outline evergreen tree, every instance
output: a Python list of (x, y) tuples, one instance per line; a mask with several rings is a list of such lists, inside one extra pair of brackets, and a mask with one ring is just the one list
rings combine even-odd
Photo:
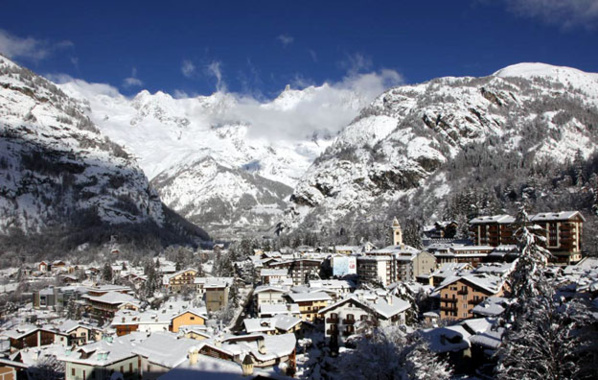
[(240, 296), (239, 293), (238, 286), (236, 281), (233, 281), (233, 282), (229, 290), (229, 305), (231, 305), (231, 307), (236, 309), (239, 305)]
[(377, 330), (370, 339), (363, 338), (359, 341), (356, 350), (346, 352), (342, 355), (339, 367), (343, 379), (366, 379), (374, 376), (379, 379), (395, 379), (399, 380), (408, 379), (424, 379), (438, 380), (451, 378), (451, 370), (448, 364), (431, 351), (425, 342), (417, 334), (407, 335), (395, 326)]
[(113, 273), (112, 268), (109, 262), (106, 262), (103, 268), (102, 273), (102, 278), (104, 281), (111, 282), (113, 278)]
[(533, 232), (533, 226), (530, 222), (525, 206), (521, 206), (516, 221), (520, 227), (518, 231), (518, 243), (520, 254), (514, 269), (510, 276), (513, 296), (515, 297), (518, 304), (523, 305), (529, 299), (544, 293), (548, 290), (548, 285), (544, 274), (544, 270), (548, 261), (550, 254), (546, 249), (541, 247), (538, 243), (543, 238)]
[(561, 379), (595, 379), (598, 372), (596, 361), (598, 354), (596, 347), (596, 329), (589, 324), (596, 323), (596, 319), (585, 304), (577, 300), (565, 303), (555, 299), (554, 292), (549, 292), (527, 300), (526, 307), (514, 322), (507, 334), (498, 352), (499, 362), (497, 369), (497, 378), (503, 380), (540, 379), (556, 380)]

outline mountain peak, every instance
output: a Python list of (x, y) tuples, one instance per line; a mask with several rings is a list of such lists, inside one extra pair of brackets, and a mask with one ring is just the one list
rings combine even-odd
[(510, 77), (520, 77), (528, 79), (535, 77), (547, 77), (558, 78), (561, 76), (583, 76), (585, 75), (594, 76), (598, 74), (588, 73), (574, 68), (563, 66), (559, 66), (537, 62), (524, 62), (522, 63), (514, 64), (499, 70), (491, 75), (503, 78)]

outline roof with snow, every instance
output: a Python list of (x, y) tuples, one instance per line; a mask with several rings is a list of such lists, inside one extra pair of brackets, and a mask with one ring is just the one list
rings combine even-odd
[(90, 295), (82, 296), (92, 301), (104, 303), (108, 304), (117, 305), (128, 303), (135, 305), (139, 305), (139, 301), (134, 297), (130, 295), (117, 292), (109, 292), (101, 296), (88, 296)]
[(197, 340), (179, 337), (175, 334), (164, 332), (154, 332), (147, 339), (135, 345), (131, 352), (147, 358), (151, 362), (167, 368), (173, 368), (187, 360), (186, 356), (189, 349), (197, 345)]
[(291, 304), (276, 304), (272, 305), (266, 304), (260, 306), (260, 314), (263, 315), (291, 314), (300, 314), (300, 310), (298, 304), (293, 303)]
[(160, 380), (195, 380), (199, 379), (206, 380), (217, 380), (240, 379), (244, 378), (241, 365), (231, 361), (211, 357), (203, 355), (199, 355), (198, 363), (192, 364), (187, 360), (177, 366), (170, 371), (159, 377)]
[(375, 296), (370, 300), (367, 299), (354, 294), (352, 294), (342, 300), (319, 311), (320, 314), (324, 314), (327, 312), (332, 311), (349, 302), (353, 302), (354, 304), (362, 306), (365, 309), (386, 319), (388, 319), (396, 315), (409, 309), (410, 307), (410, 303), (395, 296), (381, 297)]
[(492, 294), (495, 294), (499, 292), (505, 284), (506, 280), (502, 277), (494, 275), (482, 273), (480, 274), (470, 273), (463, 275), (456, 275), (445, 279), (435, 290), (435, 292), (440, 290), (446, 287), (451, 284), (455, 283), (459, 281), (463, 281), (468, 283), (474, 286), (482, 289)]
[(505, 224), (515, 223), (515, 218), (509, 215), (505, 214), (502, 215), (486, 216), (477, 217), (469, 221), (470, 224), (486, 224), (490, 223)]
[(329, 295), (321, 291), (315, 291), (317, 292), (303, 293), (289, 293), (287, 296), (295, 303), (301, 302), (320, 301), (330, 301), (331, 299)]
[(585, 220), (582, 214), (578, 211), (562, 211), (560, 212), (556, 212), (540, 213), (530, 216), (530, 221), (536, 222), (557, 221), (564, 221), (572, 219), (576, 217), (580, 217), (584, 222)]

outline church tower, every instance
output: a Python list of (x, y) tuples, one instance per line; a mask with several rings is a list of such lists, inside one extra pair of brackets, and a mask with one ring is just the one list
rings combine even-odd
[(401, 227), (396, 217), (393, 219), (392, 226), (392, 241), (394, 246), (402, 246), (403, 244), (403, 237)]

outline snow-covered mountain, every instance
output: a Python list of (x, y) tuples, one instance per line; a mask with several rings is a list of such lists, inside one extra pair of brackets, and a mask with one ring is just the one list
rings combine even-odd
[(259, 102), (252, 98), (218, 92), (210, 96), (176, 98), (161, 92), (151, 94), (144, 90), (130, 100), (109, 87), (102, 89), (78, 80), (66, 80), (59, 86), (68, 94), (80, 100), (91, 118), (105, 134), (134, 153), (138, 158), (141, 166), (167, 205), (216, 236), (230, 237), (233, 232), (252, 232), (270, 228), (276, 219), (281, 217), (292, 188), (311, 164), (333, 140), (333, 134), (352, 119), (371, 99), (350, 89), (331, 88), (328, 84), (298, 90), (288, 87), (273, 101)]
[[(176, 227), (174, 214), (164, 209), (159, 196), (133, 158), (120, 146), (101, 134), (85, 114), (78, 101), (73, 100), (51, 82), (0, 56), (0, 195), (0, 237), (8, 237), (15, 234), (51, 234), (57, 246), (61, 239), (70, 239), (72, 244), (83, 243), (86, 239), (100, 241), (102, 236), (118, 230), (124, 237), (128, 227), (141, 226), (147, 228), (148, 237), (170, 229), (188, 230), (187, 222), (181, 221)], [(70, 247), (66, 242), (62, 247)]]
[[(455, 183), (447, 180), (457, 157), (461, 159), (468, 147), (482, 146), (487, 158), (499, 164), (502, 155), (513, 154), (537, 162), (544, 160), (563, 162), (579, 153), (586, 158), (595, 151), (598, 143), (598, 74), (585, 73), (575, 69), (536, 63), (524, 63), (507, 67), (487, 77), (439, 78), (422, 84), (402, 86), (388, 90), (361, 111), (360, 116), (350, 123), (308, 170), (296, 186), (291, 197), (291, 206), (285, 216), (284, 224), (288, 229), (319, 230), (323, 226), (330, 228), (342, 226), (350, 231), (379, 217), (389, 221), (387, 213), (408, 209), (415, 202), (427, 203), (429, 210), (427, 217), (434, 217), (449, 194), (455, 191)], [(508, 175), (509, 167), (497, 167), (496, 176)], [(468, 163), (471, 176), (477, 176), (475, 163)]]

